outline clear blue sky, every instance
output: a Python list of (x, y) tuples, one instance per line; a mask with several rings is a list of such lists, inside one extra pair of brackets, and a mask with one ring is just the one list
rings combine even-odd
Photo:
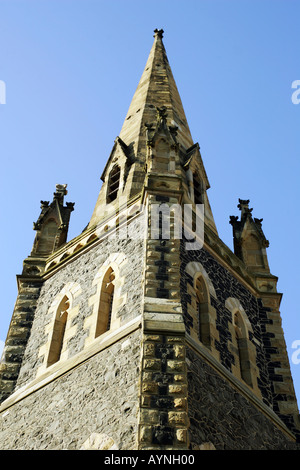
[[(281, 306), (281, 311), (288, 352), (292, 359), (292, 342), (300, 340), (299, 273), (300, 260), (299, 239), (300, 219), (298, 206), (300, 162), (300, 106), (292, 103), (292, 82), (300, 79), (299, 0), (154, 0), (148, 1), (124, 0), (0, 0), (0, 78), (6, 85), (6, 104), (0, 105), (0, 141), (1, 163), (0, 185), (1, 215), (1, 283), (0, 341), (5, 339), (17, 293), (15, 275), (21, 273), (23, 259), (30, 253), (35, 233), (31, 226), (40, 213), (40, 200), (51, 200), (56, 183), (68, 183), (67, 201), (76, 202), (70, 225), (69, 239), (79, 234), (89, 221), (100, 187), (100, 175), (121, 127), (153, 42), (153, 29), (163, 28), (167, 53), (181, 96), (194, 141), (199, 143), (211, 187), (209, 196), (220, 237), (232, 249), (232, 233), (228, 216), (240, 214), (237, 208), (238, 198), (249, 199), (255, 217), (263, 218), (263, 229), (270, 242), (268, 256), (272, 273), (279, 277), (278, 290), (284, 294)], [(290, 362), (299, 402), (300, 392), (300, 365)]]

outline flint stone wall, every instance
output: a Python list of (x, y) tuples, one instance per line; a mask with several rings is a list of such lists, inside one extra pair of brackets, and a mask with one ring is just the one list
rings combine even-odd
[(234, 389), (195, 352), (187, 346), (188, 388), (188, 407), (190, 424), (189, 431), (190, 444), (192, 449), (198, 449), (209, 442), (211, 447), (217, 450), (299, 450), (299, 446), (292, 441), (270, 420), (244, 397)]
[(137, 330), (126, 337), (94, 356), (78, 367), (71, 370), (63, 376), (45, 386), (4, 411), (0, 416), (0, 450), (73, 450), (86, 448), (87, 442), (95, 440), (94, 436), (105, 436), (106, 441), (114, 448), (131, 450), (136, 448), (138, 403), (138, 390), (140, 363), (141, 331)]
[[(45, 332), (45, 326), (50, 323), (52, 319), (51, 304), (56, 297), (68, 283), (75, 282), (80, 286), (81, 292), (75, 300), (73, 307), (79, 306), (77, 315), (72, 321), (72, 326), (76, 326), (75, 334), (68, 342), (68, 357), (72, 357), (84, 349), (86, 338), (89, 332), (84, 326), (84, 321), (92, 312), (93, 307), (89, 305), (89, 299), (96, 293), (97, 287), (93, 283), (96, 274), (111, 253), (124, 253), (127, 260), (120, 273), (120, 277), (125, 280), (120, 293), (126, 296), (126, 302), (117, 312), (117, 316), (120, 320), (120, 327), (142, 313), (142, 276), (144, 255), (142, 238), (137, 240), (112, 238), (108, 237), (87, 252), (82, 254), (45, 281), (41, 289), (28, 342), (26, 348), (16, 387), (17, 389), (31, 381), (36, 377), (37, 371), (44, 361), (44, 356), (39, 356), (40, 348), (47, 342), (47, 336)], [(135, 225), (133, 229), (137, 235), (143, 228), (143, 216), (130, 222)]]
[(266, 330), (266, 326), (269, 322), (266, 316), (267, 309), (263, 307), (260, 300), (255, 298), (247, 289), (222, 266), (204, 249), (197, 251), (184, 251), (182, 248), (181, 283), (182, 303), (186, 328), (188, 334), (193, 326), (192, 319), (188, 313), (187, 305), (190, 301), (190, 297), (187, 293), (187, 284), (193, 285), (193, 280), (185, 271), (188, 262), (193, 261), (197, 261), (201, 263), (214, 287), (217, 299), (211, 297), (211, 304), (217, 311), (216, 327), (219, 333), (220, 339), (213, 345), (219, 353), (221, 364), (231, 372), (235, 360), (233, 355), (227, 346), (231, 340), (231, 335), (229, 329), (229, 324), (232, 323), (232, 313), (225, 307), (226, 299), (232, 297), (238, 300), (244, 309), (254, 333), (249, 332), (249, 338), (256, 350), (256, 360), (259, 371), (258, 384), (264, 403), (273, 408), (273, 399), (270, 381), (269, 373), (275, 370), (268, 353), (268, 334)]

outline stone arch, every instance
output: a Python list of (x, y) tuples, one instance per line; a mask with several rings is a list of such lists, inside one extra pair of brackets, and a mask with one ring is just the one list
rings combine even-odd
[(49, 266), (48, 265), (47, 269), (50, 269), (56, 266), (58, 264), (55, 262), (51, 262)]
[(78, 314), (79, 309), (79, 305), (74, 306), (74, 301), (81, 292), (81, 288), (79, 284), (75, 282), (68, 282), (53, 301), (49, 309), (50, 322), (45, 327), (46, 343), (39, 349), (39, 355), (44, 357), (42, 366), (38, 369), (37, 376), (44, 372), (47, 368), (53, 366), (59, 361), (64, 360), (68, 358), (68, 340), (75, 335), (77, 329), (77, 325), (71, 326), (73, 318)]
[(206, 282), (210, 296), (211, 296), (216, 299), (217, 299), (215, 289), (205, 269), (201, 263), (196, 261), (193, 261), (188, 263), (185, 270), (193, 279), (194, 280), (198, 275), (202, 275)]
[(64, 295), (57, 309), (55, 318), (49, 350), (47, 360), (47, 367), (59, 361), (63, 347), (64, 343), (64, 339), (66, 327), (68, 316), (68, 312), (70, 305), (70, 301), (67, 295)]
[(192, 201), (196, 204), (202, 204), (203, 202), (202, 189), (202, 185), (200, 176), (198, 171), (196, 169), (193, 174), (193, 197), (194, 201)]
[(114, 301), (115, 279), (115, 273), (111, 266), (107, 270), (103, 278), (101, 288), (98, 313), (97, 320), (96, 324), (95, 337), (97, 337), (109, 330), (111, 326), (111, 318), (114, 307)]
[(219, 333), (216, 327), (216, 320), (217, 316), (216, 309), (212, 306), (211, 301), (212, 297), (216, 299), (216, 293), (212, 283), (206, 271), (200, 262), (196, 262), (192, 261), (186, 267), (186, 272), (192, 277), (192, 285), (187, 282), (187, 293), (190, 294), (190, 302), (187, 307), (190, 318), (192, 318), (192, 325), (190, 329), (190, 333), (191, 337), (200, 342), (209, 349), (216, 358), (219, 358), (219, 354), (215, 347), (215, 341), (219, 341)]
[(229, 344), (229, 348), (234, 357), (234, 364), (232, 367), (233, 374), (244, 381), (260, 398), (261, 394), (257, 385), (258, 371), (256, 363), (256, 348), (254, 344), (251, 340), (253, 336), (253, 328), (245, 311), (238, 299), (231, 297), (226, 299), (225, 306), (231, 313), (231, 321), (229, 324), (229, 328), (231, 335), (231, 343)]
[(237, 311), (241, 313), (240, 314), (247, 329), (247, 331), (253, 333), (253, 329), (248, 317), (244, 309), (239, 300), (233, 297), (228, 297), (225, 302), (225, 307), (234, 315)]
[[(99, 337), (108, 334), (120, 326), (120, 320), (117, 314), (118, 310), (126, 303), (126, 294), (122, 294), (122, 287), (125, 281), (121, 274), (122, 267), (127, 263), (127, 259), (125, 253), (112, 253), (105, 261), (96, 274), (93, 283), (96, 288), (96, 292), (89, 300), (89, 304), (91, 308), (91, 314), (85, 319), (84, 328), (88, 330), (88, 335), (84, 344), (89, 344)], [(109, 330), (105, 329), (105, 316), (107, 322), (109, 317)], [(111, 284), (108, 291), (104, 288), (107, 283)], [(104, 314), (101, 320), (101, 308)], [(113, 274), (113, 279), (108, 278)]]
[(210, 334), (210, 321), (209, 317), (210, 303), (210, 297), (208, 288), (205, 280), (202, 274), (200, 275), (196, 275), (194, 279), (194, 286), (196, 297), (196, 304), (198, 316), (198, 333), (199, 339), (204, 345), (210, 346), (211, 341)]
[(94, 235), (91, 235), (88, 239), (86, 243), (87, 244), (99, 238), (98, 237), (96, 234), (92, 234)]
[(73, 251), (73, 253), (80, 251), (83, 247), (83, 244), (79, 243), (80, 244), (77, 244)]

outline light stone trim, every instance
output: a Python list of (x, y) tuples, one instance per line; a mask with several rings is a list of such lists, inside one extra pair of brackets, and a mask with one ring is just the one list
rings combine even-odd
[[(258, 384), (259, 371), (256, 362), (256, 348), (249, 338), (249, 332), (253, 333), (253, 328), (246, 313), (239, 300), (233, 297), (228, 297), (225, 302), (225, 307), (231, 312), (232, 318), (232, 322), (228, 324), (229, 329), (233, 341), (229, 343), (229, 349), (235, 357), (235, 364), (232, 364), (232, 371), (234, 375), (241, 378), (241, 380), (246, 380), (246, 383), (252, 388), (254, 393), (260, 398), (262, 397)], [(235, 338), (236, 334), (234, 317), (236, 313), (240, 313), (244, 326), (244, 338), (241, 345), (237, 345)], [(255, 340), (255, 344), (259, 344), (259, 340)], [(246, 363), (246, 368), (241, 365)], [(241, 351), (242, 353), (242, 360), (241, 357)]]
[(188, 274), (192, 277), (194, 282), (197, 278), (197, 277), (201, 275), (204, 279), (206, 282), (208, 289), (210, 295), (216, 299), (217, 299), (215, 289), (205, 269), (201, 263), (196, 261), (193, 261), (188, 263), (185, 270), (186, 270), (187, 274)]
[(45, 327), (45, 333), (47, 336), (47, 342), (40, 347), (38, 355), (39, 357), (44, 356), (43, 363), (37, 370), (37, 377), (41, 375), (46, 369), (53, 367), (53, 365), (47, 366), (47, 361), (52, 339), (52, 335), (56, 318), (57, 308), (59, 307), (60, 303), (66, 295), (71, 303), (68, 309), (68, 314), (64, 337), (63, 346), (59, 360), (63, 361), (68, 358), (68, 341), (75, 336), (77, 328), (76, 324), (71, 327), (73, 318), (77, 316), (79, 312), (79, 305), (73, 306), (75, 300), (82, 292), (80, 285), (75, 282), (68, 282), (61, 291), (55, 298), (50, 307), (49, 312), (52, 319)]
[(250, 330), (253, 334), (253, 330), (250, 322), (246, 313), (239, 300), (233, 297), (228, 297), (225, 302), (225, 306), (232, 314), (233, 317), (234, 313), (239, 312), (241, 315), (247, 328), (247, 336), (249, 337), (248, 331), (249, 332)]
[(185, 328), (182, 313), (182, 307), (180, 302), (177, 302), (171, 299), (165, 299), (150, 297), (144, 297), (144, 330), (148, 331), (156, 330), (154, 331), (166, 333), (175, 331), (179, 334), (184, 334)]
[(108, 269), (111, 267), (115, 273), (114, 290), (114, 300), (111, 318), (110, 330), (103, 335), (105, 335), (114, 330), (120, 327), (120, 318), (117, 318), (116, 314), (119, 309), (126, 303), (127, 295), (126, 293), (121, 295), (122, 288), (125, 282), (125, 278), (120, 275), (121, 270), (128, 261), (126, 255), (123, 253), (112, 253), (106, 260), (96, 274), (92, 285), (97, 287), (96, 294), (89, 298), (89, 306), (92, 307), (92, 313), (84, 320), (84, 328), (90, 332), (85, 340), (85, 347), (92, 343), (96, 339), (96, 330), (100, 301), (103, 279)]
[[(85, 231), (49, 256), (45, 270), (44, 278), (47, 279), (53, 275), (61, 267), (61, 263), (66, 265), (72, 262), (95, 246), (94, 244), (98, 244), (108, 237), (112, 237), (113, 238), (117, 236), (115, 232), (125, 230), (129, 227), (129, 222), (143, 215), (144, 210), (144, 206), (140, 201), (140, 196), (135, 196), (129, 199), (124, 196), (118, 199), (119, 203), (119, 207), (117, 208), (112, 205), (112, 207), (105, 206), (105, 214), (106, 216), (101, 222)], [(53, 265), (52, 271), (48, 271), (51, 265)], [(121, 212), (124, 219), (120, 220), (120, 216)], [(118, 220), (120, 221), (120, 225), (117, 224)], [(93, 240), (94, 240), (94, 243), (89, 243)]]
[(113, 438), (106, 434), (102, 433), (92, 433), (90, 437), (86, 440), (80, 450), (119, 450), (118, 447), (114, 441)]
[(187, 284), (187, 291), (191, 296), (191, 303), (188, 305), (189, 313), (192, 317), (194, 322), (194, 327), (191, 331), (191, 335), (195, 341), (201, 341), (199, 338), (199, 319), (199, 313), (197, 307), (197, 302), (196, 293), (197, 289), (196, 284), (199, 277), (203, 280), (207, 294), (207, 301), (202, 304), (202, 317), (205, 319), (204, 324), (204, 337), (206, 334), (206, 342), (205, 346), (209, 348), (211, 352), (217, 359), (220, 358), (220, 354), (214, 346), (215, 341), (220, 341), (219, 332), (216, 327), (217, 313), (215, 308), (211, 304), (211, 297), (217, 300), (217, 296), (213, 284), (204, 267), (200, 262), (193, 261), (188, 263), (186, 267), (186, 272), (193, 278), (193, 287), (189, 284)]
[(185, 329), (183, 318), (182, 314), (178, 313), (174, 314), (174, 313), (145, 312), (144, 313), (144, 331), (155, 331), (158, 333), (162, 333), (166, 334), (170, 332), (174, 334), (175, 333), (179, 335), (184, 335)]

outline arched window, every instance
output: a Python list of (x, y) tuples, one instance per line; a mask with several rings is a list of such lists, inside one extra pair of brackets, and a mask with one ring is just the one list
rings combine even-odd
[(232, 338), (235, 351), (235, 365), (237, 369), (237, 372), (245, 383), (251, 387), (257, 389), (257, 380), (256, 351), (255, 347), (249, 339), (249, 334), (247, 325), (248, 321), (245, 313), (240, 310), (233, 310), (233, 319), (234, 337)]
[(237, 347), (237, 352), (238, 364), (240, 371), (241, 377), (244, 381), (245, 377), (245, 372), (243, 364), (243, 340), (246, 339), (246, 329), (241, 315), (239, 311), (236, 311), (233, 316), (233, 322), (235, 334), (235, 340)]
[(113, 311), (114, 292), (115, 284), (114, 286), (115, 275), (113, 270), (110, 266), (103, 278), (101, 290), (99, 307), (96, 328), (95, 336), (96, 338), (110, 329), (112, 310)]
[(201, 181), (199, 176), (197, 172), (196, 171), (193, 175), (193, 179), (194, 197), (194, 203), (197, 204), (201, 204), (203, 203), (202, 196), (202, 190)]
[(209, 293), (205, 282), (202, 276), (198, 276), (195, 283), (196, 299), (197, 310), (198, 316), (198, 326), (199, 330), (198, 335), (201, 342), (206, 345), (209, 346), (211, 342), (210, 334), (209, 315), (209, 304), (210, 306), (209, 297)]
[(68, 315), (68, 310), (70, 306), (69, 298), (65, 295), (61, 301), (57, 309), (54, 324), (50, 346), (49, 351), (47, 362), (47, 367), (59, 361), (63, 347), (66, 326)]
[(112, 169), (109, 175), (108, 180), (107, 199), (107, 203), (114, 201), (117, 197), (120, 181), (120, 167), (116, 164)]

